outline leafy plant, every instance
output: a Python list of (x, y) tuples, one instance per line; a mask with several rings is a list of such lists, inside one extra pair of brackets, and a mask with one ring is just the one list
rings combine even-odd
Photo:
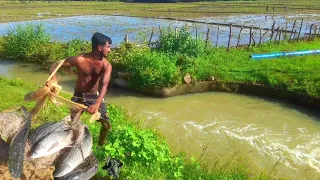
[(195, 38), (187, 31), (187, 27), (184, 27), (180, 29), (177, 33), (169, 27), (169, 28), (166, 29), (161, 33), (156, 46), (156, 50), (162, 52), (172, 54), (184, 54), (188, 56), (197, 57), (205, 53), (206, 51), (206, 46), (207, 48), (205, 41), (199, 38)]
[(10, 29), (4, 37), (4, 41), (3, 48), (4, 55), (14, 60), (23, 61), (35, 62), (39, 62), (43, 61), (45, 56), (47, 56), (45, 48), (51, 39), (49, 34), (46, 33), (43, 25), (35, 25), (27, 24), (26, 26), (18, 25), (15, 29)]

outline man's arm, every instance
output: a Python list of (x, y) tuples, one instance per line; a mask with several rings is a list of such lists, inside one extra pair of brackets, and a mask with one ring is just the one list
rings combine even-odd
[(106, 62), (104, 65), (104, 72), (102, 76), (102, 86), (100, 90), (99, 95), (96, 101), (96, 103), (88, 108), (88, 112), (93, 113), (94, 113), (98, 110), (103, 98), (104, 98), (105, 94), (106, 94), (110, 79), (111, 79), (112, 65), (110, 63)]

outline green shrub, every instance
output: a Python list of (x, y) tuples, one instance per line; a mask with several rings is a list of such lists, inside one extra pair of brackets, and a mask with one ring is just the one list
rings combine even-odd
[(45, 31), (43, 25), (35, 25), (27, 24), (26, 26), (18, 25), (15, 29), (10, 29), (4, 37), (4, 41), (3, 48), (4, 55), (11, 59), (21, 61), (38, 62), (42, 62), (46, 60), (47, 52), (45, 48), (48, 45), (51, 38)]
[(79, 39), (75, 39), (70, 41), (66, 44), (65, 51), (65, 57), (75, 56), (76, 55), (87, 52), (90, 52), (92, 47), (91, 48), (91, 43), (87, 42), (89, 41), (84, 41)]
[(180, 74), (179, 70), (176, 66), (174, 57), (171, 57), (163, 53), (137, 51), (129, 56), (127, 64), (128, 70), (132, 75), (131, 80), (130, 78), (129, 84), (133, 87), (139, 89), (143, 88), (156, 87), (172, 87), (180, 82)]
[(205, 42), (201, 39), (192, 37), (190, 33), (188, 32), (186, 27), (182, 27), (180, 31), (176, 33), (175, 31), (170, 28), (165, 29), (160, 36), (158, 40), (158, 42), (156, 46), (156, 50), (162, 52), (172, 54), (184, 54), (188, 56), (198, 57), (198, 56), (203, 54), (206, 52), (207, 46)]

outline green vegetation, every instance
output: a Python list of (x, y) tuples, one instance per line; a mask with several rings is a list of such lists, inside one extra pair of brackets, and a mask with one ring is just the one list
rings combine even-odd
[[(109, 135), (107, 144), (103, 147), (97, 146), (100, 124), (98, 123), (88, 124), (93, 137), (94, 143), (93, 150), (99, 161), (99, 170), (94, 179), (106, 178), (107, 172), (101, 169), (105, 162), (107, 156), (120, 159), (124, 165), (120, 172), (121, 179), (125, 178), (130, 179), (220, 179), (272, 179), (263, 173), (255, 175), (250, 174), (244, 159), (239, 157), (231, 159), (227, 164), (220, 164), (217, 159), (215, 165), (211, 171), (203, 167), (200, 162), (193, 158), (186, 159), (182, 154), (176, 156), (172, 155), (166, 142), (154, 132), (151, 130), (143, 129), (138, 125), (134, 124), (130, 117), (126, 115), (125, 110), (114, 105), (110, 104), (108, 110), (113, 127)], [(11, 109), (23, 105), (29, 109), (34, 106), (34, 103), (28, 103), (23, 101), (24, 95), (29, 92), (36, 90), (36, 86), (32, 84), (27, 84), (18, 79), (7, 79), (0, 76), (0, 86), (4, 88), (0, 92), (0, 97), (3, 99), (0, 103), (0, 112), (7, 109)], [(58, 121), (68, 114), (68, 108), (64, 106), (57, 107), (49, 103), (32, 122), (33, 129), (44, 122), (53, 121)], [(84, 114), (82, 119), (87, 123), (89, 119), (88, 114)], [(70, 98), (71, 94), (62, 93), (63, 97)]]
[(29, 62), (36, 63), (42, 66), (48, 65), (51, 61), (55, 61), (72, 56), (76, 55), (80, 53), (90, 51), (92, 46), (87, 42), (76, 39), (71, 41), (66, 44), (58, 43), (57, 42), (51, 43), (51, 37), (46, 32), (42, 25), (37, 25), (27, 24), (25, 27), (20, 25), (13, 29), (10, 29), (6, 35), (0, 40), (0, 53), (9, 58), (13, 60)]
[[(133, 44), (123, 44), (111, 54), (109, 59), (113, 65), (113, 77), (116, 77), (117, 72), (128, 72), (133, 76), (128, 80), (131, 87), (137, 89), (160, 87), (158, 88), (171, 87), (184, 83), (184, 78), (188, 73), (191, 77), (192, 82), (205, 81), (213, 78), (222, 83), (227, 82), (257, 84), (265, 85), (317, 98), (320, 97), (320, 88), (319, 83), (320, 75), (316, 72), (320, 67), (319, 55), (314, 55), (295, 57), (287, 57), (256, 61), (250, 59), (249, 56), (255, 53), (262, 53), (319, 49), (320, 40), (291, 42), (285, 41), (278, 43), (266, 43), (255, 47), (238, 49), (232, 48), (227, 53), (225, 48), (216, 48), (206, 44), (203, 40), (193, 38), (184, 28), (177, 32), (169, 28), (163, 31), (155, 48), (151, 49), (146, 46), (138, 47)], [(28, 25), (25, 27), (17, 27), (16, 31), (12, 30), (0, 41), (0, 54), (16, 60), (31, 62), (35, 62), (41, 65), (48, 65), (52, 61), (58, 60), (84, 52), (90, 51), (91, 46), (89, 42), (77, 40), (70, 41), (66, 44), (58, 43), (48, 43), (49, 38), (40, 25), (38, 28)]]
[[(279, 43), (266, 43), (257, 47), (246, 48), (238, 49), (232, 48), (227, 53), (225, 48), (221, 48), (205, 47), (203, 40), (192, 38), (190, 34), (186, 33), (182, 30), (181, 35), (173, 36), (173, 32), (170, 29), (161, 35), (160, 40), (165, 39), (166, 44), (161, 42), (155, 49), (151, 50), (147, 48), (137, 48), (132, 45), (122, 45), (114, 54), (111, 58), (112, 62), (115, 66), (114, 71), (125, 71), (131, 73), (132, 77), (129, 81), (131, 86), (136, 89), (156, 87), (170, 87), (184, 83), (183, 78), (187, 73), (190, 74), (193, 82), (204, 81), (214, 78), (221, 83), (227, 82), (257, 84), (260, 84), (282, 89), (313, 97), (320, 97), (319, 75), (317, 71), (320, 67), (319, 55), (314, 55), (295, 57), (287, 57), (256, 61), (250, 59), (249, 56), (255, 53), (264, 53), (290, 51), (319, 49), (319, 40), (308, 42), (304, 41), (294, 42), (283, 41)], [(171, 71), (171, 76), (168, 75)]]
[[(118, 14), (126, 16), (151, 17), (158, 17), (175, 18), (179, 19), (184, 18), (194, 18), (216, 16), (222, 16), (241, 13), (246, 14), (262, 14), (266, 12), (266, 6), (269, 5), (269, 14), (280, 14), (285, 12), (284, 6), (287, 5), (287, 13), (297, 13), (302, 14), (319, 13), (320, 7), (317, 0), (310, 0), (306, 1), (300, 0), (258, 0), (256, 1), (226, 1), (204, 2), (182, 3), (136, 3), (114, 2), (99, 2), (95, 1), (87, 2), (77, 2), (73, 1), (65, 2), (59, 1), (41, 2), (23, 3), (8, 1), (0, 1), (1, 12), (0, 17), (0, 22), (6, 22), (41, 19), (64, 17), (83, 15), (107, 15)], [(273, 10), (273, 6), (275, 6), (274, 13)]]

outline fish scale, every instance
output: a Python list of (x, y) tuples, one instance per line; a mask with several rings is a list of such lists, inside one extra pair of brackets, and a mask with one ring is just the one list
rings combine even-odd
[[(35, 144), (31, 151), (32, 151), (32, 153), (30, 158), (32, 159), (41, 157), (55, 153), (54, 151), (50, 151), (51, 147), (55, 144), (60, 142), (68, 135), (68, 131), (53, 131), (44, 137)], [(61, 149), (63, 148), (62, 146)]]
[(56, 165), (56, 167), (54, 173), (53, 172), (54, 177), (59, 177), (63, 176), (72, 171), (79, 165), (84, 161), (84, 159), (90, 155), (92, 146), (92, 137), (87, 127), (85, 125), (84, 127), (84, 132), (83, 137), (79, 143), (74, 145), (59, 161)]
[(56, 130), (62, 131), (63, 130), (69, 129), (69, 127), (63, 122), (58, 122), (54, 123), (55, 122), (49, 122), (42, 125), (37, 128), (32, 132), (30, 133), (29, 138), (29, 142), (31, 147), (33, 147), (37, 142), (50, 133)]
[(84, 162), (71, 172), (61, 177), (55, 178), (55, 180), (88, 180), (94, 176), (98, 169), (98, 162), (96, 158), (92, 152), (91, 155), (86, 158)]
[(14, 178), (18, 178), (21, 174), (23, 169), (23, 165), (25, 148), (26, 143), (28, 135), (31, 125), (31, 114), (27, 114), (25, 117), (25, 122), (18, 132), (14, 137), (10, 145), (9, 152), (9, 157), (8, 162), (9, 170), (11, 174)]

